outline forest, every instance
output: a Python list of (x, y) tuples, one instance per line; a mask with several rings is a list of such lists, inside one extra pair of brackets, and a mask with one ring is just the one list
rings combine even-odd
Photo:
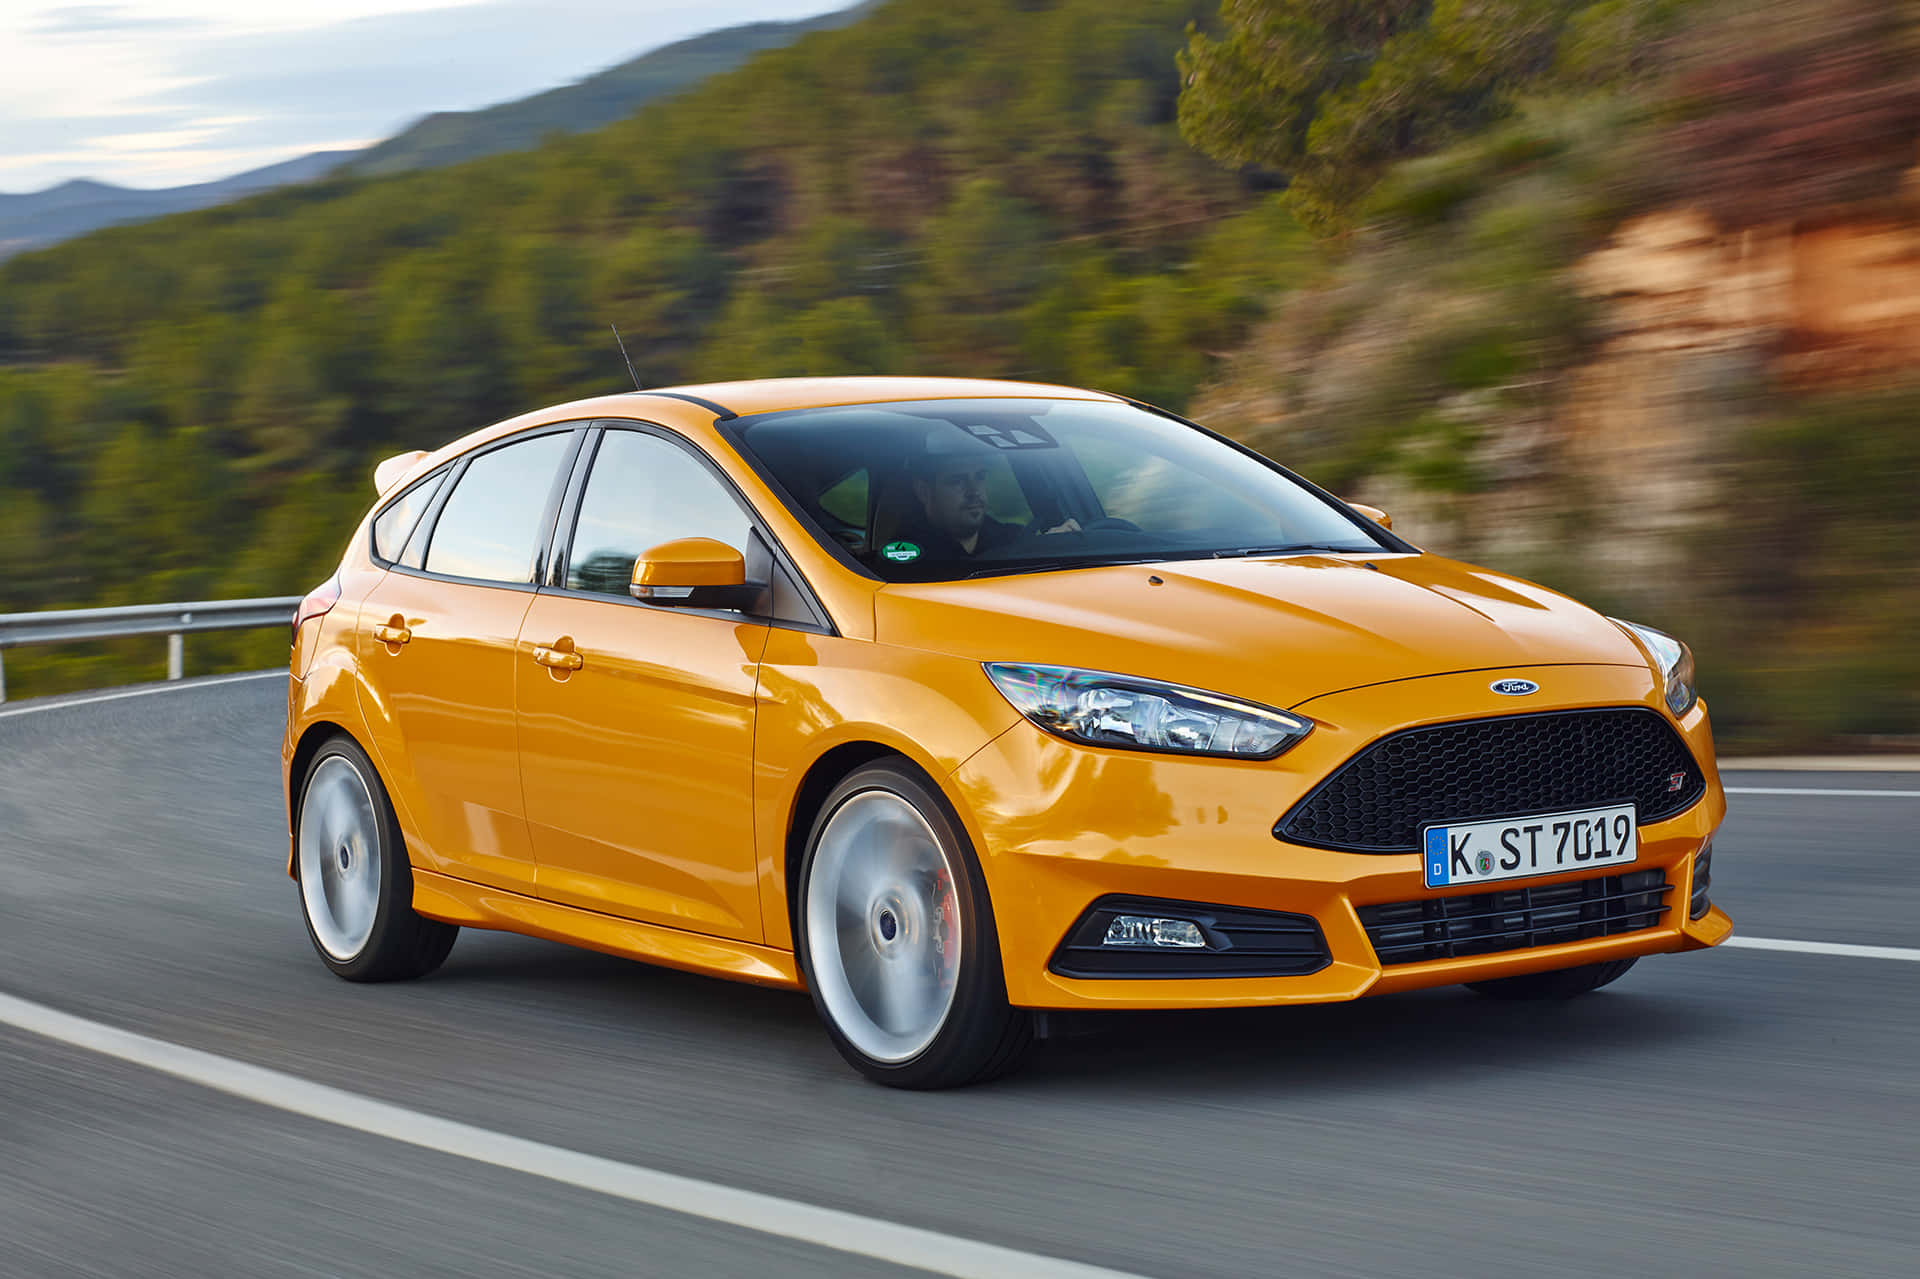
[[(1636, 212), (1696, 203), (1733, 228), (1874, 207), (1905, 218), (1919, 133), (1913, 6), (1897, 2), (1759, 6), (1695, 0), (889, 0), (847, 27), (816, 32), (602, 129), (443, 169), (327, 180), (192, 214), (106, 231), (0, 264), (0, 610), (300, 593), (324, 576), (372, 495), (372, 463), (541, 404), (619, 390), (628, 380), (608, 327), (617, 324), (646, 384), (788, 374), (904, 372), (1021, 377), (1101, 387), (1181, 410), (1226, 402), (1276, 348), (1314, 365), (1275, 396), (1284, 413), (1214, 422), (1353, 495), (1384, 474), (1443, 495), (1490, 491), (1484, 445), (1518, 415), (1552, 416), (1569, 375), (1606, 335), (1570, 282), (1572, 265)], [(1711, 589), (1678, 602), (1547, 551), (1519, 568), (1618, 605), (1666, 607), (1652, 623), (1712, 622), (1701, 681), (1734, 701), (1728, 721), (1743, 744), (1804, 745), (1920, 729), (1920, 663), (1895, 627), (1920, 620), (1911, 570), (1892, 588), (1858, 559), (1919, 551), (1920, 398), (1896, 375), (1814, 387), (1761, 377), (1726, 393), (1754, 401), (1725, 457), (1746, 500), (1693, 552), (1714, 566)], [(157, 675), (158, 640), (8, 653), (11, 696)], [(274, 664), (285, 638), (264, 633), (191, 639), (194, 672)], [(1803, 652), (1803, 709), (1761, 707), (1780, 652), (1755, 638), (1763, 627)], [(1371, 314), (1398, 316), (1394, 339), (1376, 347), (1341, 341)], [(1752, 39), (1754, 13), (1822, 14), (1821, 21)], [(1836, 718), (1818, 707), (1833, 679), (1852, 680), (1859, 714)], [(1808, 557), (1788, 598), (1775, 591), (1780, 545)], [(1835, 675), (1817, 660), (1837, 626), (1851, 664)], [(1845, 91), (1793, 69), (1834, 66)], [(1842, 456), (1819, 452), (1850, 421)]]

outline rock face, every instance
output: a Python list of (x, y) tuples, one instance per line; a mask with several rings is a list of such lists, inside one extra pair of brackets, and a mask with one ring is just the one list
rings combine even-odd
[(1804, 389), (1843, 385), (1920, 368), (1920, 226), (1880, 221), (1838, 223), (1809, 229), (1721, 233), (1698, 212), (1673, 209), (1624, 223), (1609, 245), (1583, 259), (1572, 272), (1578, 289), (1600, 308), (1602, 338), (1593, 356), (1570, 374), (1555, 429), (1570, 471), (1582, 479), (1597, 526), (1590, 567), (1606, 579), (1632, 583), (1655, 598), (1683, 565), (1690, 533), (1715, 517), (1730, 436), (1755, 393), (1769, 382)]
[(1884, 222), (1820, 228), (1791, 238), (1790, 321), (1793, 335), (1806, 344), (1790, 356), (1797, 376), (1815, 378), (1860, 376), (1920, 367), (1920, 225)]
[(1658, 600), (1667, 584), (1683, 580), (1688, 541), (1696, 530), (1714, 518), (1722, 481), (1719, 470), (1738, 407), (1765, 374), (1767, 360), (1793, 325), (1791, 237), (1723, 236), (1699, 213), (1678, 209), (1648, 215), (1622, 226), (1611, 244), (1580, 262), (1571, 273), (1577, 289), (1598, 307), (1600, 342), (1592, 357), (1569, 374), (1555, 429), (1567, 467), (1580, 481), (1592, 523), (1582, 566), (1596, 577)]
[(1784, 380), (1800, 384), (1849, 379), (1920, 367), (1920, 225), (1882, 221), (1843, 222), (1801, 230), (1751, 231), (1722, 236), (1702, 214), (1681, 210), (1651, 214), (1623, 225), (1610, 246), (1587, 257), (1574, 272), (1583, 292), (1607, 302), (1613, 337), (1608, 354), (1674, 349), (1700, 351), (1766, 346)]
[[(1414, 430), (1401, 430), (1387, 464), (1368, 466), (1342, 496), (1384, 507), (1410, 539), (1433, 549), (1659, 604), (1687, 588), (1696, 535), (1721, 518), (1737, 437), (1774, 392), (1841, 389), (1920, 371), (1920, 223), (1879, 216), (1804, 227), (1723, 232), (1702, 212), (1681, 207), (1635, 217), (1562, 275), (1562, 289), (1584, 309), (1583, 337), (1573, 362), (1549, 376), (1429, 400)], [(1394, 379), (1389, 350), (1415, 336), (1483, 322), (1498, 294), (1436, 293), (1431, 280), (1376, 270), (1394, 286), (1371, 291), (1345, 280), (1281, 310), (1194, 408), (1196, 417), (1235, 432), (1316, 475), (1334, 437), (1368, 430), (1368, 415), (1356, 409), (1371, 384)], [(1426, 459), (1454, 450), (1472, 478), (1466, 485), (1433, 484)], [(1365, 315), (1326, 340), (1323, 316), (1343, 311)]]

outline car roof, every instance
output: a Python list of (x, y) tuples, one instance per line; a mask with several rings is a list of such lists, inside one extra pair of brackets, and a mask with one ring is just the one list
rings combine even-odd
[(379, 487), (384, 494), (481, 444), (536, 426), (580, 419), (634, 417), (684, 429), (710, 426), (712, 422), (782, 410), (902, 401), (977, 398), (1022, 398), (1117, 402), (1121, 398), (1108, 393), (1050, 384), (971, 378), (865, 376), (861, 377), (804, 377), (746, 380), (655, 388), (573, 401), (536, 410), (478, 429), (423, 455), (397, 475), (387, 472), (388, 484)]
[(734, 416), (804, 408), (897, 401), (972, 398), (1030, 398), (1112, 400), (1119, 398), (1103, 392), (1039, 383), (984, 379), (928, 377), (799, 377), (751, 380), (667, 388), (654, 392), (696, 397), (721, 406)]

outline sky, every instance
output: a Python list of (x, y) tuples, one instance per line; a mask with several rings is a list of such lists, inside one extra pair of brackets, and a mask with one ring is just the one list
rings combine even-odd
[(164, 187), (209, 180), (316, 151), (365, 147), (432, 111), (482, 107), (568, 83), (676, 39), (748, 21), (805, 17), (845, 6), (835, 0), (164, 0), (122, 4), (48, 4), (43, 0), (0, 0), (0, 193), (22, 193), (81, 176), (136, 187)]

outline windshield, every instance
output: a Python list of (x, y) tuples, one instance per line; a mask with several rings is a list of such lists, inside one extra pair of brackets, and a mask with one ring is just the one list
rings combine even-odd
[(1175, 420), (1124, 403), (1030, 399), (960, 399), (830, 407), (766, 414), (738, 422), (738, 439), (817, 528), (877, 576), (889, 581), (932, 581), (991, 574), (1298, 549), (1374, 552), (1389, 544), (1311, 490), (1261, 461)]

